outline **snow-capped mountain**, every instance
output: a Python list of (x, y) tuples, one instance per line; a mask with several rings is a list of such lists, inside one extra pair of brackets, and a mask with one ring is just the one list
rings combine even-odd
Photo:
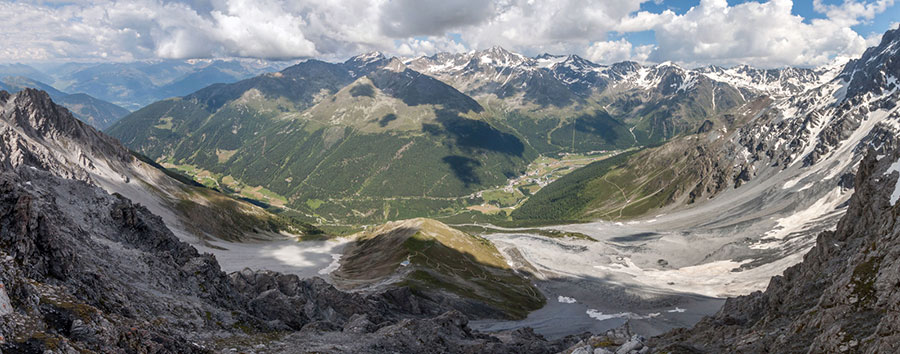
[[(839, 74), (821, 85), (784, 98), (768, 95), (738, 105), (721, 115), (734, 123), (729, 126), (713, 123), (693, 134), (679, 136), (658, 147), (637, 152), (616, 169), (598, 172), (580, 187), (559, 196), (597, 194), (596, 199), (583, 203), (576, 216), (598, 217), (641, 205), (644, 218), (665, 229), (682, 228), (722, 241), (724, 246), (708, 253), (703, 262), (749, 260), (737, 278), (753, 281), (751, 274), (765, 274), (765, 279), (800, 261), (814, 244), (816, 233), (833, 228), (844, 213), (853, 190), (857, 167), (868, 151), (873, 150), (872, 156), (886, 155), (900, 147), (900, 90), (896, 79), (900, 76), (900, 28), (886, 33), (878, 46), (869, 49), (858, 59), (849, 62), (840, 70), (784, 70), (779, 74), (785, 83), (827, 78), (829, 72)], [(683, 69), (669, 64), (638, 68), (614, 85), (659, 88), (692, 86), (692, 90), (720, 95), (725, 87), (734, 87), (702, 75), (692, 76)], [(734, 67), (730, 73), (744, 73), (742, 84), (773, 82), (774, 73)], [(539, 192), (516, 211), (542, 210), (540, 200), (554, 200), (551, 187)], [(615, 183), (617, 189), (605, 194), (592, 182)], [(649, 208), (631, 201), (654, 200)], [(782, 92), (803, 89), (781, 86)], [(694, 78), (694, 83), (677, 80), (684, 77)], [(714, 81), (716, 90), (708, 91)]]
[(764, 94), (778, 98), (782, 98), (801, 93), (819, 86), (835, 77), (839, 71), (833, 68), (840, 68), (840, 65), (832, 65), (815, 69), (803, 68), (759, 69), (744, 65), (727, 68), (715, 66), (711, 66), (700, 68), (695, 71), (716, 81), (730, 84), (743, 90), (758, 94)]
[[(565, 56), (544, 54), (531, 58), (496, 47), (487, 50), (456, 54), (444, 53), (404, 60), (411, 69), (439, 78), (464, 92), (477, 96), (493, 94), (500, 98), (507, 98), (520, 91), (527, 92), (530, 84), (546, 87), (564, 87), (576, 96), (585, 97), (604, 91), (607, 87), (617, 87), (621, 89), (660, 90), (670, 93), (691, 89), (699, 80), (706, 79), (731, 86), (741, 91), (747, 101), (762, 94), (780, 98), (800, 93), (818, 86), (833, 78), (840, 63), (826, 67), (814, 69), (798, 68), (768, 69), (758, 69), (743, 65), (730, 68), (712, 66), (693, 69), (686, 69), (670, 62), (653, 65), (644, 65), (634, 62), (622, 62), (609, 65), (599, 65), (576, 55)], [(537, 79), (544, 80), (543, 84), (537, 83)]]
[(434, 77), (476, 98), (491, 95), (501, 99), (532, 102), (542, 105), (552, 104), (558, 106), (571, 104), (576, 100), (575, 94), (566, 84), (559, 80), (547, 66), (549, 60), (539, 60), (508, 51), (500, 47), (494, 47), (486, 50), (455, 54), (441, 53), (428, 57), (421, 57), (405, 61), (408, 67), (414, 70)]
[(774, 160), (780, 167), (802, 162), (802, 166), (810, 166), (832, 157), (849, 160), (849, 155), (840, 153), (835, 150), (857, 155), (866, 147), (877, 141), (876, 147), (891, 140), (878, 137), (900, 134), (900, 121), (896, 106), (899, 98), (897, 78), (900, 74), (900, 62), (897, 57), (897, 52), (900, 47), (900, 30), (893, 30), (885, 34), (880, 45), (868, 49), (861, 58), (848, 62), (836, 77), (817, 87), (777, 102), (755, 122), (742, 129), (740, 141), (748, 161)]
[[(900, 75), (900, 61), (897, 56), (900, 45), (900, 29), (887, 32), (878, 46), (870, 48), (858, 59), (848, 62), (836, 76), (821, 85), (765, 105), (746, 104), (737, 110), (750, 120), (733, 132), (722, 129), (709, 134), (714, 143), (697, 142), (703, 146), (713, 146), (714, 167), (704, 173), (705, 181), (698, 184), (696, 190), (713, 200), (698, 209), (713, 208), (722, 215), (745, 218), (779, 209), (782, 217), (771, 217), (777, 224), (750, 248), (775, 254), (775, 259), (798, 258), (812, 247), (814, 231), (833, 227), (850, 197), (857, 166), (871, 148), (877, 154), (885, 154), (900, 147), (900, 114), (897, 103), (900, 99), (897, 79)], [(813, 78), (814, 71), (792, 70), (783, 75), (799, 75)], [(820, 78), (827, 74), (828, 70), (818, 70)], [(745, 74), (754, 72), (744, 69)]]

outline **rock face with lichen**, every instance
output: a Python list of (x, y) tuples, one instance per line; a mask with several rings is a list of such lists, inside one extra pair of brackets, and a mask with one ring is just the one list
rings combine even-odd
[(729, 299), (719, 313), (703, 320), (693, 328), (676, 330), (652, 340), (652, 345), (663, 352), (808, 352), (825, 353), (852, 352), (883, 353), (896, 352), (900, 346), (900, 238), (900, 208), (893, 197), (900, 175), (895, 167), (900, 159), (900, 151), (878, 159), (871, 150), (859, 167), (853, 195), (846, 214), (838, 224), (836, 230), (823, 232), (817, 238), (815, 247), (805, 256), (803, 262), (785, 271), (784, 275), (773, 277), (766, 291)]

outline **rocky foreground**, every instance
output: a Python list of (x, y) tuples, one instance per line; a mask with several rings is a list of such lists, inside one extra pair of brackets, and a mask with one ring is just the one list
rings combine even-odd
[(469, 331), (465, 317), (403, 287), (367, 296), (339, 291), (320, 279), (306, 279), (270, 272), (244, 271), (225, 275), (212, 255), (198, 253), (193, 247), (178, 240), (165, 226), (162, 220), (142, 206), (83, 182), (60, 178), (38, 169), (22, 168), (0, 173), (0, 336), (0, 351), (5, 353), (136, 352), (191, 353), (236, 349), (249, 352), (509, 352), (559, 352), (579, 339), (573, 337), (551, 342), (527, 330), (501, 334), (502, 339)]

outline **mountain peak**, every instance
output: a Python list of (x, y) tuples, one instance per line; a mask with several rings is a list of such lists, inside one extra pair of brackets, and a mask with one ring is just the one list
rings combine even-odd
[(664, 68), (669, 67), (681, 69), (681, 67), (675, 63), (671, 61), (665, 61), (656, 65), (657, 68)]
[(544, 53), (534, 57), (534, 59), (539, 59), (537, 60), (543, 59), (547, 59), (547, 60), (551, 59), (555, 59), (564, 58), (567, 56), (561, 55), (557, 55), (548, 53)]
[(382, 67), (386, 70), (397, 72), (403, 72), (409, 68), (403, 63), (403, 61), (396, 57), (393, 57), (387, 61), (387, 63)]
[(496, 45), (486, 50), (487, 52), (496, 53), (504, 53), (513, 54), (512, 52), (507, 50), (501, 46), (500, 45)]
[(575, 54), (572, 54), (565, 58), (565, 62), (576, 65), (582, 67), (597, 67), (602, 66), (591, 61), (579, 56)]
[(389, 60), (383, 53), (376, 51), (362, 54), (352, 57), (343, 64), (352, 68), (351, 75), (354, 77), (362, 76), (372, 71), (387, 65)]
[(382, 52), (378, 51), (373, 51), (371, 52), (363, 53), (350, 58), (344, 63), (351, 63), (365, 65), (388, 59)]
[(24, 124), (40, 131), (42, 131), (50, 126), (67, 126), (75, 122), (73, 116), (70, 121), (62, 117), (69, 111), (62, 112), (59, 107), (54, 104), (50, 96), (46, 91), (30, 88), (26, 88), (12, 95), (5, 95), (7, 104), (11, 101), (13, 109), (26, 113), (25, 115), (14, 115), (17, 119), (19, 124)]
[(51, 103), (51, 99), (49, 93), (43, 90), (36, 89), (32, 88), (25, 88), (13, 96), (15, 96), (17, 104), (22, 103), (22, 104), (33, 103), (47, 104)]
[(506, 66), (508, 67), (520, 65), (528, 61), (528, 58), (520, 54), (509, 51), (499, 46), (495, 46), (488, 49), (476, 53), (480, 63), (501, 66)]

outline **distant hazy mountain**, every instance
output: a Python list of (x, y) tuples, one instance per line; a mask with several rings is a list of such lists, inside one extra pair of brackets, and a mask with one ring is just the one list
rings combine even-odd
[(0, 77), (14, 76), (15, 77), (26, 77), (43, 82), (52, 82), (53, 78), (41, 71), (31, 66), (23, 64), (18, 63), (14, 64), (0, 64)]
[(150, 103), (167, 98), (185, 95), (207, 86), (217, 83), (230, 83), (260, 74), (280, 70), (289, 64), (287, 63), (258, 60), (224, 59), (208, 60), (163, 60), (120, 63), (69, 63), (46, 70), (48, 76), (53, 77), (52, 83), (55, 87), (68, 92), (82, 92), (101, 99), (109, 101), (133, 110), (138, 109)]
[(0, 89), (8, 91), (12, 93), (18, 92), (26, 88), (34, 88), (46, 91), (56, 102), (70, 110), (75, 117), (93, 126), (98, 129), (104, 129), (119, 119), (130, 113), (130, 111), (112, 103), (98, 99), (84, 93), (70, 94), (59, 91), (51, 86), (24, 76), (8, 76), (0, 78)]

